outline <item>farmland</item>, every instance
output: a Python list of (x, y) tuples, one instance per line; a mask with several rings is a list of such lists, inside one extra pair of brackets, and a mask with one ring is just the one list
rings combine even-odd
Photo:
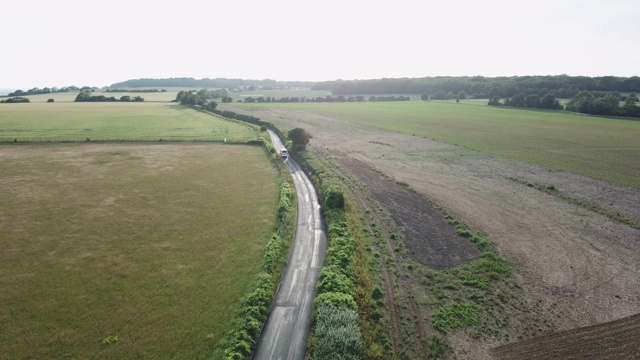
[[(311, 103), (297, 104), (272, 104), (272, 108), (284, 108), (312, 113), (357, 124), (429, 139), (477, 151), (486, 154), (533, 164), (561, 171), (573, 173), (623, 185), (640, 188), (640, 168), (637, 160), (640, 156), (640, 121), (589, 116), (556, 111), (537, 111), (453, 103), (412, 101), (402, 102), (320, 104)], [(253, 105), (248, 109), (264, 107), (266, 105)]]
[(0, 289), (0, 358), (98, 358), (102, 359), (141, 358), (207, 358), (229, 327), (240, 299), (258, 271), (276, 216), (278, 177), (260, 147), (234, 146), (219, 144), (81, 144), (0, 145), (0, 204)]
[(252, 127), (245, 124), (225, 120), (191, 109), (168, 103), (27, 103), (23, 104), (1, 104), (0, 109), (0, 141), (76, 141), (135, 140), (139, 141), (154, 140), (175, 140), (220, 141), (226, 138), (230, 142), (245, 142), (256, 138), (255, 131)]
[(547, 336), (516, 344), (504, 346), (496, 349), (496, 354), (499, 359), (506, 360), (529, 359), (588, 359), (636, 359), (640, 357), (640, 339), (637, 335), (640, 331), (640, 314), (609, 323), (564, 332), (554, 335)]
[[(313, 135), (308, 149), (317, 157), (333, 163), (362, 212), (363, 224), (370, 236), (370, 255), (377, 260), (376, 270), (385, 295), (384, 310), (390, 323), (390, 337), (397, 355), (413, 358), (438, 348), (442, 358), (491, 359), (491, 348), (561, 331), (600, 324), (640, 313), (640, 230), (610, 213), (640, 222), (640, 191), (637, 184), (637, 151), (638, 122), (554, 112), (499, 109), (472, 104), (405, 102), (398, 103), (328, 104), (233, 104), (232, 109), (257, 116), (285, 130), (301, 126)], [(477, 261), (470, 247), (458, 246), (456, 234), (470, 240), (484, 252)], [(441, 336), (452, 347), (440, 346), (433, 335)], [(637, 329), (627, 339), (638, 338)], [(578, 153), (586, 157), (580, 163)]]

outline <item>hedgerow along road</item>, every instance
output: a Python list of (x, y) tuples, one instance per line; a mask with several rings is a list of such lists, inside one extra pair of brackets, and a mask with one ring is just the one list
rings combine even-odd
[[(284, 161), (293, 177), (297, 198), (297, 214), (296, 229), (285, 271), (277, 291), (270, 315), (262, 331), (253, 359), (260, 360), (300, 360), (304, 359), (306, 347), (306, 341), (310, 331), (313, 306), (318, 278), (323, 264), (327, 246), (327, 240), (317, 195), (311, 181), (297, 163), (290, 157)], [(278, 136), (270, 131), (272, 142), (274, 146), (278, 151), (284, 147)]]

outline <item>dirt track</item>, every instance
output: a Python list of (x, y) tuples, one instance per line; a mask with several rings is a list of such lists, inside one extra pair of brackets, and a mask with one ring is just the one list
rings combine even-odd
[(640, 191), (616, 186), (580, 176), (557, 172), (534, 166), (486, 156), (470, 150), (417, 137), (399, 134), (306, 113), (279, 108), (250, 112), (283, 128), (304, 127), (314, 136), (309, 146), (325, 151), (341, 161), (346, 170), (356, 174), (359, 167), (349, 165), (352, 159), (405, 183), (446, 209), (473, 228), (482, 232), (498, 246), (499, 251), (516, 265), (518, 277), (528, 293), (543, 296), (556, 305), (559, 318), (554, 319), (560, 330), (593, 325), (640, 313), (640, 231), (574, 204), (509, 179), (514, 177), (528, 181), (554, 185), (558, 192), (640, 220)]

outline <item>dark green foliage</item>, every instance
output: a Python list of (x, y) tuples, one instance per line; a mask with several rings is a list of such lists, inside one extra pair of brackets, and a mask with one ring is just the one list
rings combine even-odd
[(317, 307), (324, 305), (328, 307), (337, 308), (335, 309), (345, 308), (357, 311), (358, 307), (354, 300), (352, 295), (338, 292), (328, 292), (317, 295), (315, 301)]
[(324, 191), (324, 200), (323, 205), (328, 209), (344, 209), (344, 190), (340, 187), (336, 186), (332, 186)]
[[(226, 337), (222, 345), (222, 356), (225, 360), (238, 359), (248, 359), (256, 345), (262, 328), (268, 317), (270, 305), (274, 297), (276, 288), (275, 284), (278, 280), (285, 261), (284, 244), (282, 237), (274, 234), (268, 242), (262, 265), (262, 271), (257, 277), (242, 303), (231, 332)], [(292, 203), (294, 196), (293, 190), (289, 182), (283, 181), (280, 186), (280, 205), (278, 211), (278, 218), (282, 224), (290, 224), (287, 220), (292, 214), (295, 209)]]
[(235, 359), (239, 356), (245, 359), (249, 357), (259, 337), (262, 324), (266, 321), (269, 311), (269, 306), (273, 298), (275, 287), (271, 279), (271, 275), (266, 273), (261, 273), (255, 280), (251, 290), (242, 302), (241, 309), (239, 316), (234, 323), (232, 330), (225, 341), (224, 348), (224, 359)]
[(362, 80), (344, 80), (330, 81), (316, 84), (312, 89), (323, 90), (331, 90), (333, 95), (378, 94), (435, 94), (440, 91), (444, 94), (465, 92), (475, 98), (481, 98), (490, 99), (495, 96), (502, 98), (508, 98), (520, 93), (527, 95), (534, 94), (545, 94), (551, 92), (561, 98), (570, 98), (576, 95), (580, 90), (608, 92), (616, 91), (623, 92), (640, 92), (640, 77), (636, 76), (628, 78), (608, 76), (600, 77), (593, 77), (559, 75), (555, 76), (523, 76), (501, 77), (465, 76), (456, 77), (448, 76), (417, 78), (402, 78)]
[(494, 96), (489, 100), (488, 105), (494, 106), (498, 106), (503, 105), (500, 101), (500, 97), (498, 96)]
[(30, 101), (30, 99), (23, 97), (13, 97), (5, 100), (1, 100), (0, 103), (29, 103)]
[(114, 96), (108, 97), (103, 95), (99, 95), (93, 96), (91, 90), (81, 90), (74, 100), (76, 102), (113, 102), (122, 101), (126, 102), (129, 101), (142, 102), (145, 100), (141, 97), (137, 96), (132, 99), (128, 96), (124, 96), (117, 100)]
[(270, 241), (268, 242), (266, 252), (263, 259), (263, 263), (262, 267), (263, 271), (268, 273), (272, 273), (278, 265), (281, 260), (283, 256), (282, 252), (283, 243), (282, 239), (276, 235), (273, 235)]
[(292, 141), (294, 145), (303, 147), (307, 145), (312, 137), (305, 129), (299, 128), (295, 128), (291, 130), (290, 130), (288, 134), (287, 138)]
[(36, 87), (31, 89), (27, 91), (17, 90), (14, 92), (8, 94), (9, 97), (16, 96), (22, 96), (42, 94), (56, 93), (65, 92), (77, 91), (80, 89), (75, 86), (69, 86), (67, 87), (58, 88), (56, 87), (50, 88), (46, 87), (42, 89)]
[(635, 95), (629, 96), (629, 101), (625, 100), (625, 104), (621, 109), (620, 105), (621, 97), (617, 92), (613, 92), (604, 94), (598, 93), (593, 93), (585, 91), (581, 91), (567, 103), (566, 110), (588, 114), (599, 115), (622, 116), (626, 116), (635, 117), (640, 116), (640, 110), (635, 104)]
[(348, 277), (341, 268), (335, 265), (325, 266), (322, 270), (319, 278), (318, 287), (318, 293), (333, 292), (348, 294), (352, 293), (354, 286), (353, 282)]
[(293, 190), (290, 184), (286, 182), (282, 184), (280, 194), (280, 200), (278, 208), (278, 216), (281, 220), (285, 215), (290, 210), (292, 206), (293, 194)]

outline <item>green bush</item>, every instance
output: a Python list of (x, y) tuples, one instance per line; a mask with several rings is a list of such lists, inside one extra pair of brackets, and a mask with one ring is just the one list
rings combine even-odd
[(466, 267), (472, 272), (485, 275), (492, 279), (496, 280), (508, 276), (512, 273), (512, 268), (508, 261), (493, 252), (487, 251), (482, 254), (480, 258), (469, 264)]
[(344, 274), (341, 268), (334, 265), (326, 266), (322, 269), (319, 279), (317, 289), (318, 287), (318, 293), (335, 292), (348, 294), (352, 293), (354, 286), (353, 282)]
[(316, 319), (315, 337), (313, 359), (318, 360), (334, 360), (361, 359), (364, 347), (363, 346), (361, 333), (358, 321), (358, 315), (355, 310), (346, 308), (338, 308), (322, 305), (318, 305)]
[(344, 193), (342, 188), (337, 186), (332, 186), (324, 191), (324, 206), (328, 209), (344, 209)]
[(482, 312), (481, 308), (474, 304), (464, 304), (454, 303), (447, 306), (439, 308), (433, 316), (433, 324), (434, 328), (444, 333), (473, 325), (479, 324), (480, 316)]
[(263, 271), (268, 273), (272, 273), (278, 265), (283, 256), (282, 252), (283, 242), (281, 238), (274, 234), (269, 242), (268, 241), (266, 252), (263, 258), (263, 262), (262, 267)]
[(315, 301), (317, 307), (326, 306), (324, 307), (340, 308), (344, 308), (353, 310), (357, 311), (357, 305), (351, 295), (342, 293), (334, 292), (328, 292), (317, 295)]

